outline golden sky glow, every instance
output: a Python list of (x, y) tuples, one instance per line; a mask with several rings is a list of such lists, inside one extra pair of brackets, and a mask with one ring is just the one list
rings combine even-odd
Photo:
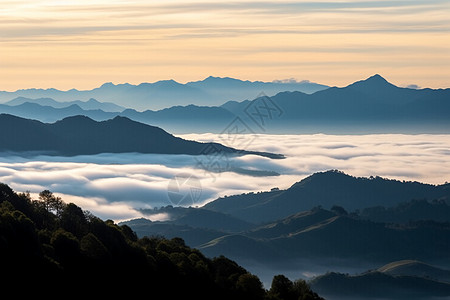
[(419, 0), (375, 1), (238, 1), (225, 2), (176, 0), (146, 1), (141, 0), (127, 1), (112, 0), (42, 1), (0, 0), (0, 90), (14, 90), (25, 88), (91, 89), (105, 82), (138, 84), (166, 79), (172, 79), (182, 82), (201, 80), (208, 76), (227, 76), (241, 79), (269, 81), (288, 78), (305, 79), (324, 84), (342, 86), (378, 73), (396, 85), (416, 84), (422, 87), (443, 88), (450, 87), (450, 1)]

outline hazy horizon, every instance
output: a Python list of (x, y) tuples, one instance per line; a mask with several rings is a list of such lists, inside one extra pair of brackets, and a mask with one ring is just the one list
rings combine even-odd
[(9, 0), (0, 2), (0, 31), (1, 47), (0, 90), (15, 90), (23, 88), (92, 89), (106, 82), (123, 83), (152, 82), (163, 79), (173, 79), (179, 82), (194, 81), (208, 76), (231, 77), (254, 81), (258, 80), (269, 81), (289, 78), (304, 79), (332, 86), (341, 86), (377, 73), (381, 74), (399, 86), (415, 85), (433, 88), (450, 87), (450, 51), (449, 2), (440, 0), (426, 1), (355, 1), (325, 2), (287, 1), (275, 2), (250, 0), (238, 2), (218, 3), (207, 0), (137, 1), (130, 2), (97, 0), (93, 1), (35, 1)]
[[(347, 82), (343, 82), (339, 85), (333, 85), (326, 82), (318, 82), (312, 81), (306, 78), (299, 80), (295, 78), (276, 78), (272, 80), (248, 79), (235, 76), (222, 76), (206, 75), (206, 76), (183, 81), (178, 81), (173, 78), (165, 78), (155, 79), (152, 81), (144, 81), (132, 83), (128, 81), (117, 82), (105, 81), (101, 81), (98, 85), (87, 88), (79, 88), (74, 86), (64, 89), (59, 89), (52, 86), (47, 87), (31, 86), (27, 87), (25, 86), (12, 90), (5, 90), (0, 88), (0, 91), (7, 92), (17, 92), (23, 90), (30, 90), (37, 89), (48, 90), (55, 89), (64, 92), (68, 92), (72, 90), (83, 91), (90, 91), (94, 89), (99, 88), (103, 85), (107, 84), (120, 85), (124, 85), (128, 84), (136, 86), (147, 83), (152, 84), (167, 81), (174, 81), (180, 84), (186, 84), (205, 80), (210, 77), (226, 79), (225, 78), (235, 79), (242, 81), (272, 83), (312, 83), (324, 85), (330, 87), (345, 87), (355, 82), (367, 79), (375, 75), (379, 75), (386, 79), (390, 83), (402, 88), (421, 89), (445, 89), (450, 88), (450, 84), (447, 86), (442, 86), (434, 87), (418, 84), (417, 82), (413, 83), (400, 83), (391, 81), (382, 74), (376, 73), (369, 74), (365, 77), (357, 78), (355, 80)], [(190, 103), (186, 103), (187, 106)]]

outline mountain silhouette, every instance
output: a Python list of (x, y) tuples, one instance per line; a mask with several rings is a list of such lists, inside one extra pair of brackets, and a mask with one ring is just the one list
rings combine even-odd
[[(387, 261), (393, 261), (417, 259), (442, 263), (448, 261), (450, 250), (450, 227), (444, 223), (423, 222), (413, 223), (406, 226), (393, 226), (388, 223), (380, 223), (364, 220), (352, 215), (339, 215), (335, 212), (318, 208), (298, 213), (270, 223), (260, 225), (238, 222), (242, 225), (235, 226), (217, 225), (211, 218), (218, 217), (218, 220), (232, 220), (231, 216), (209, 214), (206, 209), (190, 208), (188, 214), (194, 218), (187, 218), (174, 216), (174, 220), (153, 222), (143, 219), (130, 220), (122, 223), (131, 227), (140, 236), (149, 236), (161, 234), (169, 238), (180, 236), (191, 246), (198, 248), (206, 255), (212, 257), (224, 255), (242, 263), (256, 264), (277, 267), (289, 265), (293, 266), (305, 260), (311, 264), (328, 262), (330, 266), (346, 261), (350, 264), (381, 264)], [(378, 271), (393, 275), (410, 275), (414, 272), (436, 277), (443, 278), (449, 274), (433, 272), (430, 268), (413, 266), (398, 265)], [(203, 216), (201, 222), (193, 220), (196, 215)]]
[[(110, 112), (106, 112), (100, 109), (96, 109), (86, 110), (82, 108), (77, 104), (72, 104), (68, 106), (62, 106), (59, 104), (54, 107), (50, 105), (43, 105), (33, 101), (28, 103), (28, 101), (17, 105), (12, 106), (3, 104), (0, 104), (0, 113), (8, 114), (24, 118), (38, 120), (47, 123), (52, 123), (65, 118), (80, 115), (85, 115), (92, 119), (99, 121), (107, 120), (115, 117), (118, 113)], [(44, 103), (49, 104), (52, 99), (48, 98), (49, 101), (41, 101)], [(27, 98), (21, 98), (22, 100)]]
[(62, 102), (58, 102), (50, 98), (31, 99), (25, 98), (17, 98), (5, 104), (0, 104), (0, 112), (13, 115), (24, 118), (34, 119), (47, 123), (52, 123), (70, 116), (83, 115), (97, 121), (104, 121), (119, 116), (126, 117), (136, 121), (156, 126), (165, 128), (170, 131), (175, 131), (179, 133), (206, 132), (218, 132), (223, 131), (225, 127), (233, 121), (235, 115), (226, 109), (219, 107), (198, 106), (194, 105), (182, 106), (175, 106), (168, 108), (155, 111), (151, 110), (147, 110), (140, 112), (133, 109), (124, 109), (119, 112), (105, 111), (96, 107), (109, 107), (108, 103), (101, 103), (92, 99), (84, 103), (83, 108), (79, 105), (81, 101)]
[(98, 122), (84, 116), (68, 117), (54, 123), (42, 123), (38, 121), (21, 118), (5, 114), (0, 114), (0, 128), (7, 128), (0, 138), (0, 151), (15, 152), (39, 152), (58, 155), (80, 155), (104, 153), (122, 153), (129, 152), (171, 154), (185, 154), (196, 155), (214, 153), (228, 153), (237, 155), (246, 154), (254, 154), (274, 158), (283, 158), (283, 155), (235, 149), (216, 143), (201, 143), (194, 141), (185, 140), (168, 133), (161, 128), (133, 121), (127, 118), (118, 116), (110, 120)]
[[(151, 214), (168, 213), (171, 220), (154, 222), (142, 219), (123, 222), (142, 236), (161, 235), (169, 237), (181, 236), (191, 246), (197, 248), (208, 257), (226, 256), (248, 267), (261, 268), (260, 274), (274, 270), (299, 270), (315, 272), (325, 266), (330, 270), (381, 266), (371, 273), (381, 274), (384, 283), (397, 289), (399, 281), (412, 282), (439, 287), (432, 282), (446, 280), (448, 274), (418, 261), (431, 263), (437, 266), (448, 264), (450, 249), (450, 226), (444, 215), (449, 210), (450, 184), (432, 185), (416, 182), (406, 182), (377, 177), (355, 177), (336, 170), (315, 173), (293, 185), (289, 189), (229, 196), (215, 200), (199, 208), (164, 208), (149, 210)], [(377, 221), (369, 213), (374, 202), (378, 210), (393, 212), (386, 221)], [(368, 287), (378, 284), (378, 275), (364, 277), (361, 283)], [(321, 279), (314, 282), (324, 289), (316, 288), (326, 295), (328, 282)], [(357, 280), (342, 273), (337, 280), (352, 281)], [(442, 215), (429, 213), (437, 209), (442, 210)], [(395, 205), (388, 209), (379, 205), (388, 204)], [(362, 208), (352, 212), (357, 206)], [(363, 208), (370, 203), (370, 208)], [(422, 208), (423, 215), (418, 214)]]
[(287, 82), (263, 82), (257, 81), (253, 82), (230, 78), (213, 77), (211, 76), (203, 80), (190, 82), (184, 84), (171, 80), (163, 80), (151, 83), (146, 82), (136, 85), (127, 83), (121, 84), (106, 83), (97, 88), (90, 90), (79, 90), (73, 89), (66, 91), (54, 89), (25, 89), (12, 92), (0, 91), (0, 102), (6, 102), (18, 97), (34, 98), (52, 98), (58, 101), (70, 101), (79, 100), (86, 101), (93, 97), (102, 102), (111, 102), (124, 107), (139, 110), (158, 110), (174, 106), (192, 104), (203, 106), (218, 106), (230, 100), (240, 100), (253, 99), (262, 92), (270, 96), (282, 91), (302, 91), (310, 93), (327, 88), (327, 86), (307, 81), (297, 82), (293, 81)]
[[(414, 132), (447, 133), (450, 128), (450, 89), (414, 89), (398, 87), (390, 83), (380, 75), (375, 75), (363, 80), (359, 81), (342, 88), (333, 87), (310, 94), (299, 92), (283, 92), (270, 97), (270, 102), (277, 106), (280, 112), (280, 116), (270, 121), (264, 130), (272, 132), (296, 133), (300, 132), (309, 133), (344, 133)], [(246, 113), (253, 108), (262, 106), (261, 102), (268, 97), (264, 97), (244, 102), (232, 101), (224, 104), (223, 107), (240, 116), (244, 122), (251, 124), (252, 118)]]
[[(202, 81), (181, 84), (174, 81), (162, 81), (154, 83), (144, 83), (137, 86), (126, 84), (115, 85), (110, 82), (90, 91), (79, 91), (73, 90), (65, 92), (54, 90), (22, 90), (14, 93), (0, 92), (0, 99), (16, 96), (25, 96), (38, 98), (44, 95), (51, 96), (58, 100), (95, 98), (104, 101), (114, 102), (128, 108), (120, 112), (109, 112), (115, 110), (107, 103), (93, 105), (93, 100), (87, 102), (73, 101), (68, 103), (79, 105), (83, 112), (65, 108), (49, 100), (45, 101), (39, 99), (26, 101), (43, 106), (39, 108), (28, 106), (11, 106), (25, 100), (7, 102), (11, 105), (0, 105), (0, 112), (36, 119), (45, 122), (54, 122), (68, 116), (82, 114), (99, 121), (111, 119), (118, 115), (151, 125), (162, 127), (174, 133), (212, 132), (222, 133), (237, 120), (244, 127), (255, 133), (339, 133), (448, 133), (450, 129), (450, 89), (414, 89), (397, 87), (378, 74), (344, 87), (322, 88), (309, 94), (301, 91), (300, 83), (282, 83), (250, 82), (227, 78), (210, 77)], [(278, 92), (261, 94), (261, 90), (276, 85)], [(164, 102), (164, 107), (154, 108), (149, 103), (154, 100)], [(254, 94), (244, 98), (249, 93), (246, 89), (253, 89)], [(228, 99), (219, 103), (213, 99)], [(123, 99), (117, 103), (116, 98)], [(176, 100), (164, 101), (168, 98)]]
[[(386, 222), (379, 222), (368, 220), (364, 213), (365, 209), (360, 213), (347, 213), (344, 208), (337, 209), (336, 204), (346, 204), (345, 208), (362, 206), (372, 202), (385, 203), (396, 202), (402, 199), (433, 199), (440, 198), (439, 208), (447, 212), (449, 205), (444, 201), (449, 199), (449, 185), (431, 185), (415, 182), (404, 182), (377, 177), (371, 178), (358, 178), (336, 171), (316, 173), (295, 184), (287, 190), (275, 190), (271, 192), (252, 193), (221, 198), (199, 208), (164, 208), (152, 211), (153, 214), (170, 212), (171, 221), (153, 222), (151, 226), (139, 225), (139, 234), (156, 234), (161, 227), (172, 236), (180, 235), (209, 256), (226, 255), (238, 261), (252, 261), (257, 263), (274, 265), (295, 263), (300, 260), (306, 259), (317, 262), (324, 261), (360, 261), (378, 263), (410, 259), (445, 261), (450, 253), (449, 224), (437, 222), (425, 212), (423, 217), (405, 223), (402, 215), (397, 221), (394, 217)], [(301, 203), (303, 197), (310, 197), (314, 199), (305, 206), (294, 204)], [(322, 208), (321, 201), (329, 201), (332, 210)], [(411, 203), (421, 203), (426, 200), (415, 200)], [(285, 210), (276, 209), (277, 207), (289, 207)], [(218, 215), (210, 214), (208, 210), (214, 211)], [(223, 223), (232, 222), (233, 226)], [(343, 202), (337, 203), (341, 198)]]
[(336, 170), (315, 173), (296, 183), (289, 188), (284, 190), (236, 195), (220, 198), (206, 204), (204, 208), (230, 214), (234, 216), (254, 223), (271, 221), (319, 206), (329, 209), (335, 205), (341, 206), (349, 210), (353, 210), (376, 206), (391, 206), (414, 199), (426, 199), (430, 200), (439, 199), (450, 201), (450, 184), (436, 185), (427, 184), (416, 182), (406, 182), (378, 177), (355, 177)]
[(393, 91), (399, 89), (399, 88), (389, 82), (379, 74), (376, 74), (364, 80), (358, 81), (354, 83), (349, 85), (348, 87), (356, 90), (362, 91), (366, 93), (376, 93), (382, 91)]
[(55, 100), (51, 98), (42, 98), (32, 99), (23, 97), (19, 97), (5, 103), (3, 104), (10, 106), (17, 106), (26, 103), (32, 103), (37, 104), (41, 106), (49, 106), (55, 108), (64, 108), (69, 107), (73, 105), (77, 105), (84, 110), (101, 110), (105, 112), (120, 112), (126, 109), (113, 103), (103, 102), (98, 101), (92, 98), (86, 101), (82, 101), (78, 100), (66, 102), (60, 102)]

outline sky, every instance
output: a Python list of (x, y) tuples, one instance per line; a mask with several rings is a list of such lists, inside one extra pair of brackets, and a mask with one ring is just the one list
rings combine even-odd
[[(0, 155), (0, 182), (7, 183), (16, 193), (29, 191), (35, 200), (39, 192), (48, 189), (68, 203), (72, 202), (103, 219), (111, 219), (118, 222), (139, 217), (146, 217), (155, 220), (163, 220), (169, 217), (165, 215), (147, 216), (139, 210), (171, 205), (176, 206), (200, 206), (221, 196), (263, 191), (267, 191), (275, 187), (286, 189), (295, 183), (316, 172), (338, 169), (350, 175), (359, 177), (380, 176), (385, 178), (436, 184), (442, 184), (449, 181), (450, 159), (450, 140), (448, 135), (413, 135), (391, 134), (363, 135), (316, 135), (256, 135), (246, 147), (247, 150), (264, 151), (284, 154), (287, 158), (278, 160), (252, 155), (246, 155), (238, 158), (226, 157), (209, 158), (185, 155), (129, 154), (102, 154), (89, 156), (59, 157), (40, 156), (28, 158), (14, 156)], [(236, 168), (277, 172), (278, 176), (255, 177), (240, 173), (231, 172)], [(220, 141), (220, 136), (213, 134), (187, 134), (179, 137), (201, 141)], [(235, 137), (249, 139), (246, 135), (240, 136)], [(212, 172), (222, 168), (222, 173)], [(204, 168), (198, 168), (199, 162)], [(177, 198), (173, 194), (183, 196)]]
[(397, 86), (417, 85), (421, 87), (440, 88), (450, 87), (450, 0), (322, 1), (266, 1), (158, 0), (154, 1), (134, 0), (108, 0), (46, 1), (0, 0), (0, 90), (9, 91), (26, 88), (93, 89), (105, 82), (138, 84), (144, 82), (172, 79), (182, 83), (201, 80), (209, 76), (232, 77), (244, 80), (270, 81), (291, 78), (311, 81), (332, 86), (343, 86), (379, 73)]

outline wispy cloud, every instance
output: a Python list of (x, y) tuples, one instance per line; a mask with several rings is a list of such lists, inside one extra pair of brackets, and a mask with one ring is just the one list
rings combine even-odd
[(423, 31), (449, 30), (448, 15), (444, 11), (450, 8), (448, 1), (357, 1), (327, 2), (279, 1), (275, 2), (253, 1), (220, 3), (215, 2), (169, 1), (137, 1), (129, 3), (118, 1), (99, 1), (95, 2), (85, 1), (63, 5), (46, 1), (34, 1), (32, 5), (6, 3), (0, 0), (0, 14), (3, 18), (0, 24), (4, 29), (1, 36), (10, 38), (27, 36), (32, 37), (39, 35), (58, 35), (65, 36), (104, 32), (111, 32), (135, 30), (145, 31), (163, 28), (170, 28), (175, 30), (196, 29), (205, 33), (218, 30), (223, 30), (243, 34), (315, 33), (328, 33), (333, 32), (350, 33), (384, 31), (390, 32)]
[(9, 90), (32, 86), (65, 89), (75, 88), (82, 89), (95, 87), (107, 81), (137, 83), (172, 78), (178, 81), (193, 81), (212, 75), (238, 77), (244, 79), (270, 81), (277, 78), (291, 78), (306, 79), (330, 85), (342, 85), (378, 73), (396, 80), (400, 86), (413, 82), (425, 87), (447, 87), (450, 67), (450, 38), (450, 2), (441, 0), (427, 1), (238, 1), (225, 2), (176, 0), (172, 1), (104, 1), (0, 1), (0, 87)]

